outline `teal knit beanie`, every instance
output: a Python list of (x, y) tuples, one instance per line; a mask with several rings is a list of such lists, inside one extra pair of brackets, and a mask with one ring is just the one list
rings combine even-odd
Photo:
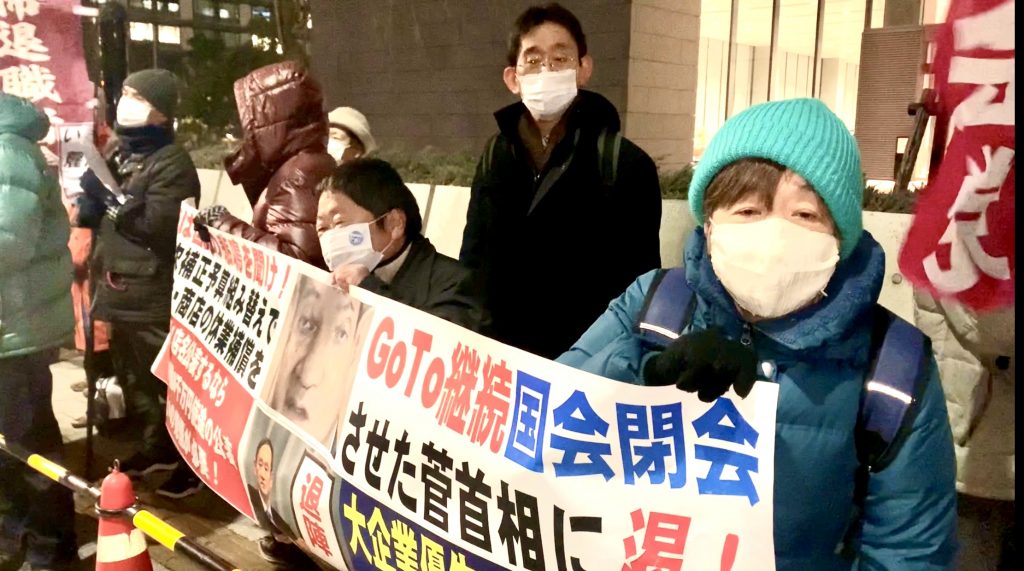
[(135, 89), (146, 101), (170, 120), (175, 119), (179, 97), (179, 81), (173, 73), (165, 69), (153, 68), (134, 72), (125, 79), (123, 85)]
[(689, 207), (699, 224), (704, 224), (703, 200), (705, 190), (718, 172), (731, 163), (744, 158), (759, 158), (771, 160), (799, 174), (816, 190), (827, 206), (840, 234), (840, 256), (845, 259), (853, 250), (863, 232), (862, 211), (863, 189), (860, 155), (856, 141), (841, 120), (819, 100), (804, 98), (764, 103), (753, 106), (726, 121), (707, 147), (693, 174), (689, 189)]

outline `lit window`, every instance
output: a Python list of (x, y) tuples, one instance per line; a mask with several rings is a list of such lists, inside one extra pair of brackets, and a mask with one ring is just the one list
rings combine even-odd
[(167, 11), (168, 11), (172, 13), (179, 13), (180, 11), (180, 6), (178, 3), (174, 2), (169, 2), (171, 3), (167, 3)]
[(153, 41), (153, 34), (152, 25), (148, 23), (138, 22), (131, 22), (129, 31), (131, 40), (136, 41)]
[(151, 10), (153, 6), (152, 5), (152, 0), (142, 0), (142, 7), (148, 10)]
[(222, 19), (228, 19), (229, 17), (229, 11), (225, 8), (220, 8), (219, 11), (219, 17)]
[(158, 31), (158, 38), (160, 43), (180, 45), (181, 41), (180, 32), (180, 28), (173, 26), (159, 26)]
[(255, 34), (251, 34), (251, 38), (252, 46), (262, 51), (268, 52), (273, 49), (273, 42), (269, 37), (262, 36)]
[(194, 5), (194, 10), (198, 15), (209, 18), (215, 18), (216, 16), (214, 5), (210, 0), (198, 0)]
[(271, 11), (269, 8), (260, 6), (254, 6), (252, 9), (252, 14), (253, 18), (259, 18), (267, 20), (271, 20)]

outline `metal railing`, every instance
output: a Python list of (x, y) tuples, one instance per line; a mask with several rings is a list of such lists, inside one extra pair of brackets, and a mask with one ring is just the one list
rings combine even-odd
[[(122, 518), (128, 521), (147, 536), (173, 552), (184, 556), (203, 567), (212, 571), (240, 571), (237, 567), (201, 545), (137, 503), (120, 510), (106, 510), (94, 505), (94, 511), (97, 516)], [(98, 502), (100, 495), (100, 489), (92, 485), (86, 480), (70, 472), (64, 467), (37, 454), (20, 454), (8, 447), (4, 435), (0, 433), (0, 450), (18, 459), (39, 473), (49, 478), (75, 493), (89, 498), (94, 502)]]

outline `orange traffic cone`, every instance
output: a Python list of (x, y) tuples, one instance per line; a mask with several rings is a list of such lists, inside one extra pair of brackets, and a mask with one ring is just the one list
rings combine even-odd
[(96, 571), (152, 571), (153, 567), (148, 553), (145, 535), (128, 521), (115, 515), (119, 510), (123, 510), (133, 505), (136, 499), (130, 479), (119, 471), (116, 462), (114, 468), (103, 480), (98, 505), (99, 518), (96, 559)]

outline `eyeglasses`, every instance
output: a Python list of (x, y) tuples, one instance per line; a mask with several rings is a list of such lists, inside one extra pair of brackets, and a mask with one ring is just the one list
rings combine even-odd
[(544, 66), (548, 71), (561, 71), (569, 68), (577, 61), (577, 57), (566, 55), (556, 54), (547, 58), (537, 55), (528, 55), (524, 57), (517, 67), (521, 70), (523, 74), (530, 74), (539, 73)]

